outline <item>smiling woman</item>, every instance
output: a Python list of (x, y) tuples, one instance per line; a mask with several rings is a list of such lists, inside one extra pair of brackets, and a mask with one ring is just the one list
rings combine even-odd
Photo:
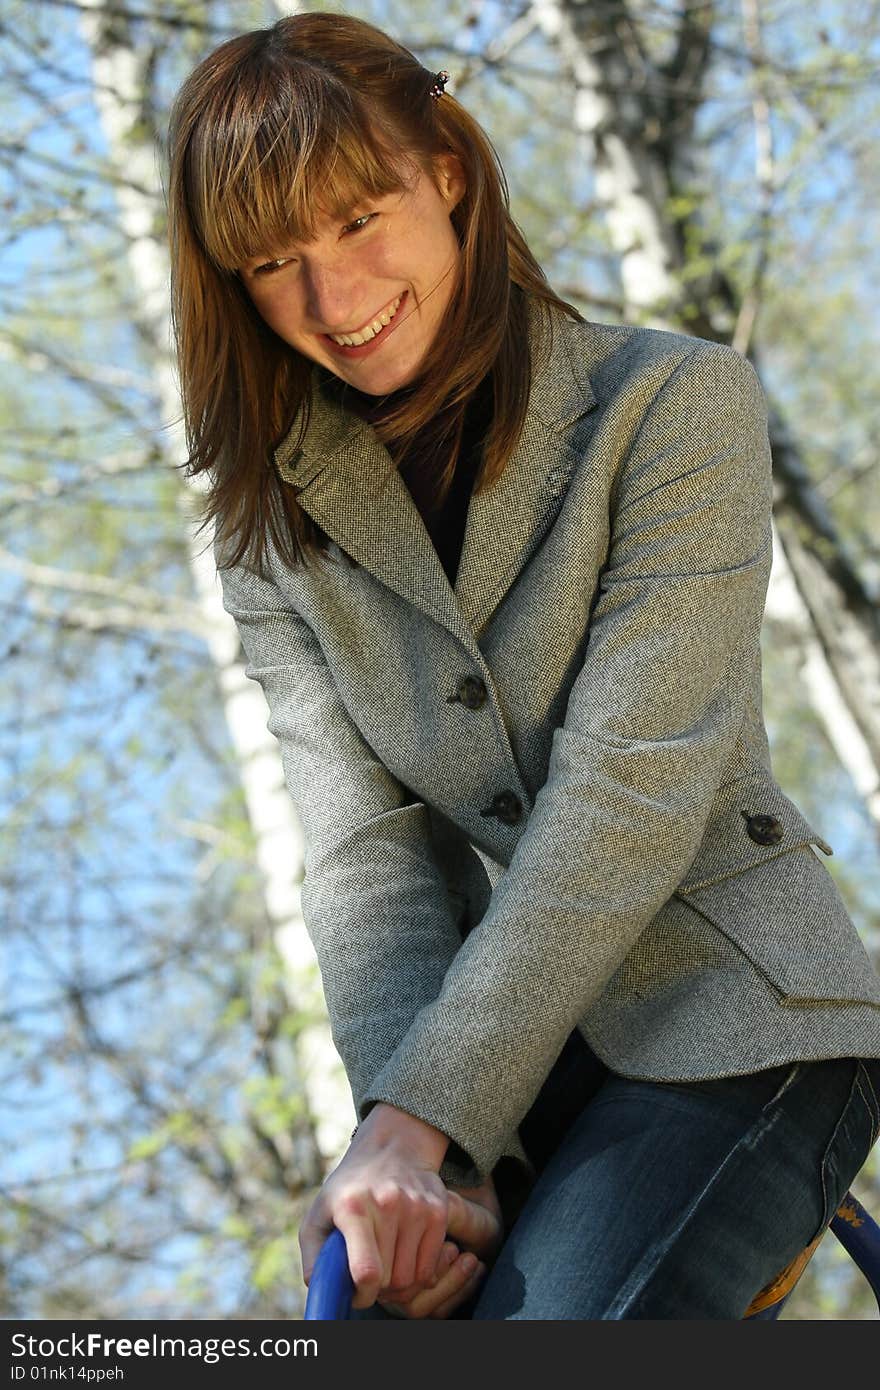
[(261, 684), (307, 848), (300, 899), (358, 1121), (350, 1146), (311, 1203), (299, 1230), (305, 1281), (331, 1228), (343, 1231), (359, 1316), (497, 1319), (741, 1318), (758, 1292), (817, 1241), (880, 1130), (880, 982), (832, 878), (812, 848), (832, 849), (775, 782), (761, 707), (761, 625), (772, 556), (772, 463), (765, 398), (754, 367), (732, 347), (677, 332), (588, 321), (555, 295), (510, 217), (504, 177), (486, 134), (408, 49), (353, 17), (310, 11), (221, 45), (187, 80), (173, 108), (169, 193), (174, 314), (192, 471), (206, 472), (224, 605), (237, 624), (248, 676)]
[(498, 478), (523, 426), (531, 365), (519, 348), (528, 328), (526, 292), (579, 320), (579, 312), (554, 293), (510, 215), (504, 176), (489, 138), (463, 107), (447, 94), (409, 50), (375, 27), (346, 15), (302, 14), (223, 44), (190, 74), (174, 101), (170, 122), (167, 197), (172, 270), (172, 304), (189, 456), (185, 469), (206, 475), (203, 528), (213, 523), (236, 561), (244, 558), (263, 574), (269, 540), (291, 566), (312, 561), (327, 539), (274, 469), (272, 452), (297, 418), (307, 430), (314, 369), (321, 366), (355, 389), (389, 400), (374, 428), (398, 464), (417, 449), (441, 502), (451, 487), (469, 400), (491, 368), (494, 393), (477, 493)]
[(261, 316), (282, 340), (309, 358), (324, 365), (362, 391), (383, 395), (411, 383), (423, 368), (439, 328), (456, 291), (461, 252), (450, 215), (466, 191), (461, 162), (452, 155), (436, 156), (433, 179), (418, 171), (404, 190), (378, 199), (378, 208), (341, 227), (333, 217), (324, 219), (313, 242), (307, 248), (288, 243), (270, 260), (258, 254), (239, 268), (240, 279)]

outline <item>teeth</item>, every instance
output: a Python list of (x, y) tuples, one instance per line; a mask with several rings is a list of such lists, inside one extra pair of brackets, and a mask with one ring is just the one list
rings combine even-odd
[(380, 332), (382, 328), (389, 323), (394, 316), (403, 296), (399, 296), (393, 303), (388, 310), (384, 311), (373, 323), (357, 334), (351, 335), (329, 335), (338, 343), (352, 346), (361, 345), (368, 342)]

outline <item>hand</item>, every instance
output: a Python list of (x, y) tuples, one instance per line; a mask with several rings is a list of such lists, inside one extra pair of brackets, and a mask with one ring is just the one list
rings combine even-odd
[(473, 1188), (451, 1187), (447, 1234), (456, 1236), (459, 1242), (447, 1241), (442, 1247), (433, 1280), (427, 1289), (419, 1283), (397, 1293), (392, 1299), (382, 1290), (377, 1301), (392, 1315), (403, 1318), (447, 1318), (462, 1303), (473, 1296), (497, 1256), (504, 1239), (503, 1215), (491, 1176), (484, 1184)]
[[(344, 1234), (355, 1292), (352, 1305), (356, 1310), (371, 1307), (382, 1288), (394, 1294), (417, 1285), (425, 1289), (434, 1275), (446, 1237), (451, 1196), (438, 1173), (449, 1141), (447, 1136), (415, 1117), (383, 1103), (375, 1105), (360, 1126), (341, 1162), (326, 1180), (309, 1210), (299, 1232), (304, 1281), (308, 1284), (319, 1250), (334, 1225)], [(471, 1218), (468, 1229), (473, 1229), (480, 1216)]]

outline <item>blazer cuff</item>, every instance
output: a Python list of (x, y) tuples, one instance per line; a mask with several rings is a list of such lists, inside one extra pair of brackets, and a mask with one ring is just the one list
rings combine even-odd
[[(463, 1187), (477, 1187), (496, 1175), (496, 1170), (503, 1170), (504, 1190), (511, 1193), (511, 1203), (520, 1200), (537, 1179), (537, 1170), (522, 1143), (517, 1129), (503, 1142), (490, 1164), (482, 1164), (453, 1135), (437, 1174), (446, 1184)], [(448, 1129), (431, 1116), (426, 1107), (415, 1106), (408, 1100), (404, 1103), (400, 1098), (371, 1091), (362, 1101), (359, 1110), (363, 1120), (374, 1105), (383, 1101), (394, 1105), (448, 1133)], [(352, 1132), (353, 1139), (359, 1125)]]

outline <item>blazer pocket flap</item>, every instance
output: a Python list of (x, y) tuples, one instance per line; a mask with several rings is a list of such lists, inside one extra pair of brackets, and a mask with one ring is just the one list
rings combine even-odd
[(826, 1000), (868, 1002), (880, 1006), (880, 981), (834, 880), (809, 844), (689, 893), (683, 899), (728, 937), (785, 998), (805, 1002)]
[(833, 854), (833, 849), (820, 835), (797, 807), (767, 774), (745, 776), (718, 789), (701, 843), (694, 860), (675, 891), (686, 895), (707, 884), (776, 858), (799, 846), (815, 844), (827, 855)]

